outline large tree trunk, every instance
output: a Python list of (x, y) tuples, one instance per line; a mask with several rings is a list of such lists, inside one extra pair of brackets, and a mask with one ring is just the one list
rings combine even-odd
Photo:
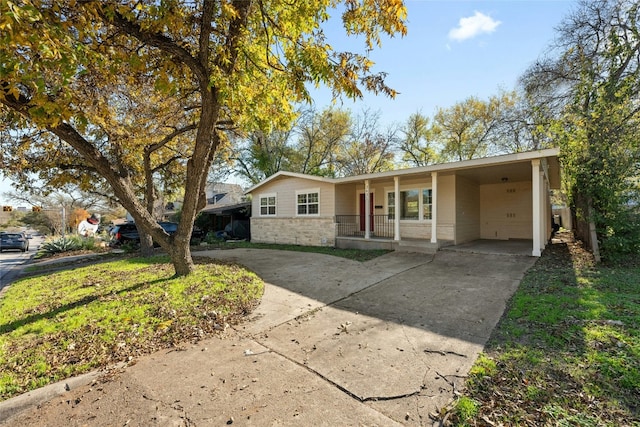
[[(173, 245), (171, 245), (167, 248), (171, 261), (174, 266), (176, 276), (185, 276), (191, 273), (194, 269), (194, 265), (190, 251), (189, 238), (187, 238), (186, 242), (181, 239), (177, 239), (173, 240)], [(178, 237), (176, 234), (174, 237)]]
[(152, 256), (154, 252), (152, 236), (145, 232), (139, 228), (140, 245), (141, 255), (143, 257), (148, 257)]

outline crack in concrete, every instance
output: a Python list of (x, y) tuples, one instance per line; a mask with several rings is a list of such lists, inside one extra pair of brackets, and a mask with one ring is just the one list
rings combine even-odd
[(452, 391), (454, 395), (457, 393), (456, 386), (454, 381), (450, 381), (447, 377), (452, 377), (456, 378), (465, 379), (468, 377), (466, 376), (454, 374), (444, 375), (440, 373), (437, 371), (434, 372), (444, 381), (452, 387)]
[[(365, 287), (333, 301), (314, 308), (293, 318), (271, 326), (265, 330), (252, 334), (246, 334), (232, 326), (232, 328), (242, 336), (268, 349), (268, 350), (259, 354), (270, 352), (278, 355), (313, 374), (324, 381), (360, 403), (397, 400), (420, 396), (423, 391), (427, 389), (425, 379), (431, 369), (425, 364), (426, 371), (419, 389), (402, 394), (389, 396), (371, 396), (365, 397), (359, 396), (348, 389), (317, 371), (285, 354), (271, 347), (265, 342), (258, 337), (292, 321), (300, 321), (317, 313), (326, 307), (330, 307), (355, 296), (363, 292), (374, 288), (387, 280), (394, 275), (407, 272), (420, 267), (425, 264), (433, 262), (435, 254), (430, 258), (419, 264), (387, 276)], [(415, 356), (418, 358), (419, 354), (414, 344), (408, 338), (404, 329), (404, 325), (402, 325), (405, 336), (412, 349)]]
[(422, 351), (425, 353), (439, 354), (443, 356), (445, 356), (448, 354), (455, 355), (461, 357), (467, 358), (468, 356), (464, 354), (459, 353), (452, 351), (434, 350), (426, 349)]
[(373, 401), (383, 401), (396, 400), (419, 395), (422, 391), (426, 389), (426, 385), (423, 383), (420, 387), (420, 389), (410, 392), (404, 394), (388, 396), (375, 396), (363, 397), (359, 396), (348, 389), (305, 364), (301, 363), (285, 354), (270, 347), (265, 343), (251, 337), (251, 339), (258, 344), (268, 349), (268, 351), (278, 355), (315, 375), (319, 378), (335, 387), (352, 398), (361, 403)]
[[(183, 406), (179, 404), (179, 400), (175, 401), (171, 404), (167, 403), (162, 400), (153, 398), (146, 395), (147, 394), (142, 394), (142, 397), (146, 400), (156, 403), (162, 406), (164, 410), (169, 409), (177, 413), (180, 418), (184, 422), (186, 427), (196, 426), (196, 424), (187, 414), (187, 412)], [(156, 411), (161, 408), (156, 407)]]
[[(422, 386), (422, 390), (426, 389), (426, 385), (428, 382), (427, 378), (431, 369), (424, 359), (422, 358), (420, 353), (413, 342), (411, 340), (406, 332), (405, 326), (404, 322), (400, 325), (406, 340), (410, 345), (413, 353), (416, 358), (421, 361), (425, 369), (423, 377)], [(415, 413), (417, 414), (419, 423), (420, 426), (424, 426), (423, 415), (420, 406), (420, 397), (424, 395), (421, 394), (415, 394)]]

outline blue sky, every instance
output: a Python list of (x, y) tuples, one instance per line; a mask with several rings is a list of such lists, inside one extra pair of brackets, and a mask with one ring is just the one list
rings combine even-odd
[[(334, 105), (358, 113), (367, 108), (380, 113), (381, 124), (403, 123), (411, 114), (419, 111), (431, 117), (438, 107), (448, 107), (471, 96), (485, 99), (503, 90), (513, 90), (519, 77), (548, 47), (555, 35), (554, 30), (562, 20), (576, 5), (576, 0), (512, 0), (492, 1), (434, 0), (406, 0), (408, 12), (408, 34), (402, 38), (385, 38), (381, 49), (370, 52), (370, 57), (376, 64), (374, 70), (388, 72), (387, 83), (400, 93), (394, 100), (380, 95), (365, 94), (364, 99), (357, 102), (345, 100)], [(345, 38), (338, 22), (330, 21), (326, 31), (329, 43), (337, 50), (364, 52), (362, 39)], [(319, 109), (332, 105), (330, 93), (326, 90), (318, 90), (313, 92), (315, 105)], [(0, 180), (0, 205), (8, 203), (1, 193), (11, 190), (7, 181)]]
[[(385, 39), (382, 48), (371, 53), (370, 57), (376, 63), (375, 70), (388, 72), (387, 83), (400, 93), (395, 99), (367, 94), (362, 101), (345, 100), (335, 105), (357, 113), (366, 107), (379, 112), (384, 123), (404, 122), (412, 114), (418, 111), (432, 117), (437, 107), (448, 107), (471, 96), (484, 99), (498, 93), (500, 89), (513, 90), (520, 75), (545, 52), (555, 36), (554, 30), (565, 16), (572, 10), (577, 2), (568, 0), (505, 0), (501, 1), (407, 0), (408, 18), (408, 34), (402, 38)], [(362, 51), (362, 43), (348, 40), (339, 35), (339, 21), (328, 31), (330, 44), (337, 50), (342, 50), (344, 46)], [(331, 104), (330, 94), (327, 90), (318, 92), (315, 98), (317, 109)]]

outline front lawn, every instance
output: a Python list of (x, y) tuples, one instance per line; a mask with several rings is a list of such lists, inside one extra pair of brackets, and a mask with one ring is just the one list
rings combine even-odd
[(173, 267), (165, 255), (148, 259), (131, 258), (91, 265), (20, 280), (12, 284), (0, 301), (0, 401), (53, 382), (118, 362), (126, 362), (137, 356), (190, 341), (195, 341), (220, 333), (255, 308), (264, 290), (264, 284), (256, 275), (239, 266), (195, 258), (196, 272), (186, 278), (175, 278)]
[(225, 249), (244, 248), (269, 249), (316, 253), (325, 254), (350, 259), (356, 261), (365, 262), (390, 252), (389, 250), (381, 250), (343, 249), (324, 246), (307, 246), (288, 244), (255, 243), (247, 241), (222, 241), (198, 247), (198, 249), (204, 250), (209, 249)]
[(456, 425), (485, 426), (501, 425), (618, 426), (640, 425), (640, 266), (634, 258), (625, 265), (614, 266), (594, 265), (590, 255), (579, 245), (567, 238), (565, 243), (551, 244), (532, 269), (528, 271), (489, 343), (471, 371), (466, 391), (459, 401), (451, 419)]

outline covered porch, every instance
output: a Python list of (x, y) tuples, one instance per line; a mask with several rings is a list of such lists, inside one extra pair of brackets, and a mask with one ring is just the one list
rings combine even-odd
[(556, 148), (532, 152), (515, 154), (338, 179), (335, 190), (336, 247), (344, 247), (433, 252), (441, 248), (462, 247), (473, 242), (487, 247), (504, 248), (508, 251), (526, 252), (531, 256), (540, 256), (548, 241), (552, 231), (551, 216), (550, 190), (560, 186), (559, 167)]

